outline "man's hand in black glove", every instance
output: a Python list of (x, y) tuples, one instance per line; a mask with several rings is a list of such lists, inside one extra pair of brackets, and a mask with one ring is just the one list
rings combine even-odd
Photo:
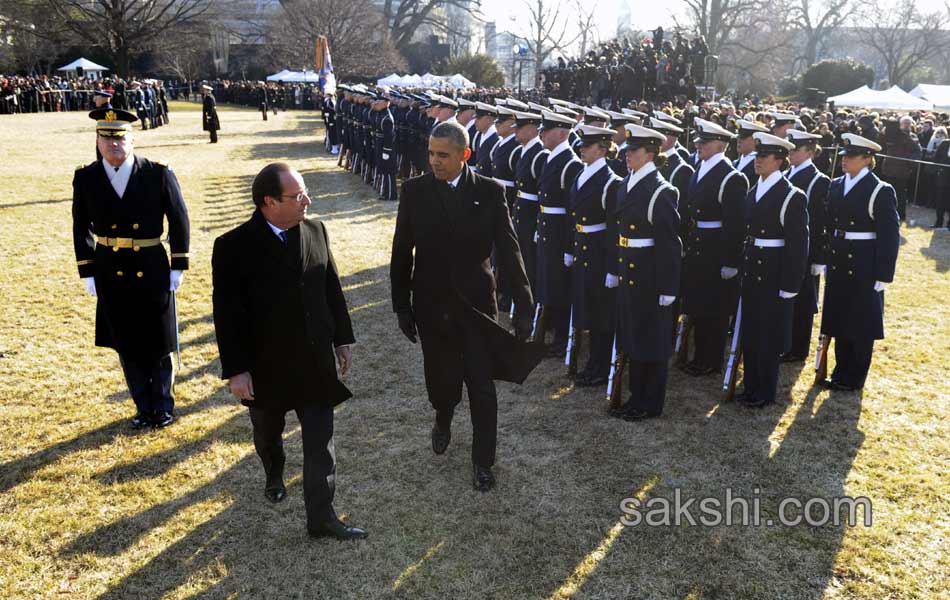
[(412, 343), (417, 343), (417, 329), (415, 320), (411, 310), (400, 310), (397, 314), (399, 328)]
[(516, 315), (513, 322), (514, 328), (515, 336), (518, 341), (525, 341), (530, 337), (532, 329), (533, 323), (532, 317)]

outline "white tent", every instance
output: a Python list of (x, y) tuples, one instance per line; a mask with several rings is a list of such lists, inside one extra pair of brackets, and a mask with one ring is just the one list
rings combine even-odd
[(871, 89), (866, 85), (844, 94), (828, 98), (828, 102), (834, 102), (836, 106), (841, 106), (887, 110), (928, 110), (933, 109), (933, 103), (913, 96), (905, 92), (896, 85), (887, 90), (880, 91)]
[(382, 86), (400, 86), (405, 85), (404, 78), (395, 73), (394, 73), (386, 77), (378, 80), (377, 81), (377, 85)]
[(476, 87), (475, 83), (469, 80), (461, 74), (455, 74), (448, 79), (449, 83), (456, 88), (472, 88)]
[(950, 85), (919, 84), (908, 93), (915, 97), (924, 99), (934, 104), (936, 108), (944, 110), (950, 109)]
[(58, 71), (76, 72), (77, 69), (82, 68), (84, 74), (92, 74), (96, 77), (100, 76), (102, 72), (110, 70), (108, 68), (97, 64), (84, 58), (80, 58), (72, 62), (59, 68)]
[(293, 71), (285, 70), (276, 74), (268, 76), (266, 79), (269, 81), (278, 81), (296, 83), (300, 82), (313, 83), (319, 82), (320, 76), (319, 74), (313, 71)]
[(413, 74), (411, 75), (407, 75), (403, 77), (403, 85), (409, 87), (417, 87), (422, 85), (422, 77), (417, 74)]

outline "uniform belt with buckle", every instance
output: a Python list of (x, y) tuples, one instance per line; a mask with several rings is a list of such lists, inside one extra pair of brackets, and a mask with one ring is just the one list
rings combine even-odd
[(120, 238), (98, 237), (97, 243), (104, 246), (112, 247), (116, 249), (127, 248), (131, 249), (137, 247), (151, 247), (161, 245), (161, 238), (138, 239), (128, 238)]
[(652, 238), (627, 238), (623, 236), (619, 236), (618, 242), (618, 246), (629, 248), (640, 248), (653, 247), (656, 241)]
[(749, 243), (756, 247), (765, 248), (777, 248), (784, 247), (786, 244), (784, 239), (765, 238), (758, 238), (750, 237), (748, 239)]
[(591, 225), (586, 225), (576, 224), (575, 229), (577, 233), (593, 233), (602, 231), (606, 230), (606, 223), (601, 223), (597, 224)]
[(848, 231), (837, 229), (833, 230), (833, 237), (838, 239), (853, 240), (873, 240), (877, 238), (876, 232), (858, 231)]
[(534, 201), (538, 201), (538, 195), (520, 191), (517, 192), (517, 197), (527, 200)]
[(539, 208), (541, 213), (546, 214), (558, 214), (563, 215), (567, 213), (566, 208), (560, 207), (551, 207), (540, 205)]
[(697, 228), (702, 229), (717, 229), (723, 227), (723, 221), (696, 221), (695, 223)]
[(512, 181), (506, 180), (498, 178), (494, 178), (495, 181), (507, 187), (514, 187), (515, 185), (516, 184)]

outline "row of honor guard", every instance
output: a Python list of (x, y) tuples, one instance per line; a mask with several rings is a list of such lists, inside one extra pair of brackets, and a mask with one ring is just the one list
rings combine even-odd
[[(899, 238), (895, 191), (872, 173), (877, 143), (848, 133), (841, 153), (844, 176), (832, 181), (814, 166), (821, 137), (795, 129), (796, 116), (775, 112), (772, 129), (741, 119), (735, 133), (703, 119), (695, 120), (694, 154), (679, 143), (686, 133), (678, 120), (665, 112), (607, 111), (551, 98), (549, 107), (501, 98), (491, 104), (430, 94), (374, 93), (361, 86), (344, 87), (334, 113), (341, 165), (371, 181), (383, 200), (396, 200), (395, 179), (428, 171), (428, 135), (439, 122), (456, 121), (468, 129), (471, 149), (469, 168), (503, 185), (537, 305), (536, 340), (553, 331), (547, 354), (576, 364), (578, 332), (589, 331), (588, 359), (584, 369), (571, 371), (577, 384), (619, 390), (620, 365), (629, 370), (629, 401), (613, 401), (612, 415), (633, 421), (662, 414), (669, 359), (678, 350), (684, 372), (698, 377), (725, 372), (724, 390), (732, 391), (740, 362), (744, 365), (743, 391), (735, 398), (747, 406), (760, 407), (775, 401), (780, 362), (804, 362), (810, 353), (813, 320), (819, 309), (819, 277), (826, 276), (819, 354), (835, 339), (836, 369), (822, 384), (838, 391), (863, 388), (875, 339), (883, 338), (883, 288), (893, 279)], [(497, 272), (500, 309), (512, 310), (503, 272)], [(733, 162), (725, 155), (732, 143), (740, 156)]]

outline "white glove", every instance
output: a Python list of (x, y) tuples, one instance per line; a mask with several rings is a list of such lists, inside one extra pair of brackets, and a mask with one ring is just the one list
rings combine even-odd
[(95, 281), (94, 277), (87, 277), (82, 279), (85, 287), (86, 292), (94, 297), (98, 296), (97, 295)]
[(565, 267), (570, 267), (574, 264), (574, 259), (573, 255), (565, 253), (564, 256), (564, 263)]
[(784, 299), (788, 299), (793, 298), (799, 294), (785, 291), (780, 289), (779, 294), (780, 298)]
[(619, 279), (617, 275), (612, 274), (608, 273), (606, 276), (605, 287), (610, 288), (614, 288), (619, 286)]
[(728, 280), (736, 276), (739, 270), (731, 267), (727, 267), (723, 266), (720, 272), (722, 280)]
[(874, 285), (874, 290), (878, 292), (884, 291), (884, 290), (886, 286), (885, 282), (880, 281), (876, 281)]
[(388, 153), (382, 153), (382, 159), (384, 160), (388, 160), (390, 156)]
[(659, 305), (664, 307), (672, 304), (675, 300), (676, 296), (664, 295), (659, 295)]
[(826, 271), (826, 265), (818, 264), (812, 264), (810, 267), (811, 276), (815, 276), (824, 275)]
[(176, 291), (180, 286), (182, 282), (183, 276), (183, 272), (179, 270), (171, 270), (170, 273), (170, 278), (169, 291)]

